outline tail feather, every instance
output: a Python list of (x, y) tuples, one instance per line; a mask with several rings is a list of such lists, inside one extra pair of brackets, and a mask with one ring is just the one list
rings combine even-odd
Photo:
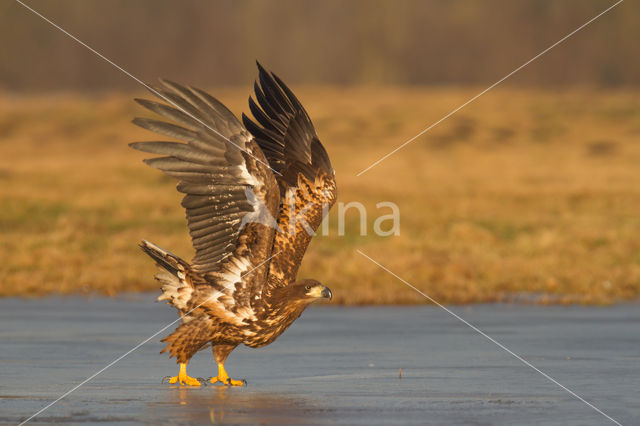
[(157, 265), (167, 271), (156, 274), (154, 278), (162, 284), (161, 288), (163, 293), (158, 297), (157, 301), (166, 300), (175, 307), (181, 310), (186, 309), (194, 288), (186, 277), (189, 266), (185, 261), (165, 250), (146, 240), (142, 240), (140, 244), (141, 249), (153, 259), (155, 260)]
[(178, 257), (154, 244), (146, 240), (142, 240), (140, 244), (141, 249), (153, 259), (155, 260), (158, 265), (166, 270), (176, 277), (180, 278), (184, 278), (185, 266), (189, 265)]

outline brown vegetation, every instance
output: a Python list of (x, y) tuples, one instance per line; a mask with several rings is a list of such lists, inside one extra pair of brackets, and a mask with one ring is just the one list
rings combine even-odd
[[(300, 273), (305, 277), (314, 277), (331, 287), (338, 303), (418, 303), (424, 299), (355, 252), (359, 248), (440, 302), (461, 303), (512, 300), (557, 303), (606, 303), (637, 298), (640, 291), (640, 107), (638, 93), (552, 92), (495, 89), (359, 178), (356, 173), (475, 94), (473, 90), (433, 89), (353, 89), (297, 88), (337, 169), (340, 202), (361, 201), (369, 208), (369, 232), (377, 213), (376, 202), (393, 201), (401, 208), (401, 236), (395, 237), (360, 236), (356, 212), (348, 213), (347, 236), (338, 236), (333, 211), (329, 236), (314, 239)], [(144, 155), (129, 149), (126, 143), (155, 137), (129, 123), (133, 116), (145, 113), (126, 96), (2, 97), (0, 107), (0, 295), (38, 295), (51, 293), (155, 291), (154, 266), (136, 245), (144, 237), (188, 259), (192, 253), (183, 214), (172, 180), (140, 163)], [(238, 114), (246, 109), (248, 89), (212, 91)]]

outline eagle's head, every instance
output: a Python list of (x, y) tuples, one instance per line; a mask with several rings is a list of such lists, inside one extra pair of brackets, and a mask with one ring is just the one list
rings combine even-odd
[(322, 299), (332, 300), (332, 293), (330, 289), (314, 279), (307, 279), (295, 283), (291, 289), (294, 297), (303, 302), (310, 303)]

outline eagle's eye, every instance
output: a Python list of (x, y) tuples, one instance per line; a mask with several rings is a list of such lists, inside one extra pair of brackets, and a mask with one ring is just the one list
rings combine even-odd
[(305, 288), (306, 290), (310, 290), (311, 289), (311, 285), (306, 285)]

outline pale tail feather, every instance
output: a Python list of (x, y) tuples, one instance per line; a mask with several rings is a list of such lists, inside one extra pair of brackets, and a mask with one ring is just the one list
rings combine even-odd
[(193, 291), (193, 287), (186, 279), (186, 269), (188, 265), (185, 261), (165, 250), (148, 241), (143, 240), (140, 245), (141, 249), (156, 261), (157, 265), (165, 270), (155, 275), (155, 279), (162, 284), (161, 289), (163, 293), (158, 297), (158, 301), (166, 300), (175, 307), (182, 310), (185, 309)]

